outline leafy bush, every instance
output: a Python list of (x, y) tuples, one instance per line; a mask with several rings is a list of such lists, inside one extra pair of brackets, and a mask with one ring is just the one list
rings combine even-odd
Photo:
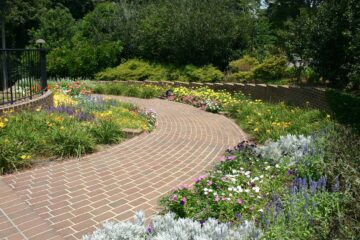
[(192, 81), (199, 81), (212, 82), (221, 81), (224, 76), (222, 72), (216, 68), (211, 65), (207, 65), (203, 67), (197, 67), (193, 65), (187, 65), (182, 68), (177, 68), (173, 66), (167, 65), (169, 66), (154, 63), (150, 63), (146, 61), (137, 59), (131, 59), (127, 61), (114, 68), (109, 68), (103, 71), (96, 74), (96, 80), (137, 80), (141, 81), (146, 80), (160, 81), (165, 80)]
[(224, 74), (218, 69), (211, 65), (207, 65), (203, 67), (199, 68), (196, 67), (192, 65), (187, 65), (184, 70), (187, 80), (191, 82), (195, 81), (206, 82), (218, 82), (223, 80), (224, 76)]
[(328, 89), (326, 92), (326, 98), (330, 108), (333, 113), (335, 118), (340, 122), (344, 124), (348, 124), (352, 126), (360, 131), (360, 121), (359, 123), (360, 115), (360, 97), (336, 90)]
[(202, 1), (190, 0), (174, 1), (166, 0), (164, 1), (151, 1), (143, 6), (140, 12), (138, 29), (134, 35), (134, 40), (138, 48), (138, 52), (143, 58), (147, 59), (179, 65), (185, 65), (190, 63), (199, 66), (211, 63), (220, 67), (225, 67), (229, 59), (236, 55), (238, 50), (242, 50), (248, 45), (252, 27), (251, 6), (246, 3), (229, 1), (217, 0)]
[(251, 71), (260, 64), (258, 60), (256, 58), (252, 57), (249, 55), (245, 55), (240, 59), (232, 61), (229, 64), (229, 68), (232, 73), (243, 72), (249, 72)]
[(49, 75), (56, 77), (71, 77), (76, 78), (93, 77), (96, 73), (109, 66), (113, 66), (119, 62), (119, 57), (122, 50), (122, 44), (119, 42), (106, 42), (95, 45), (85, 42), (78, 42), (72, 47), (61, 47), (53, 49), (48, 55), (48, 65)]
[(162, 80), (166, 80), (167, 71), (166, 68), (159, 64), (151, 64), (146, 61), (136, 59), (132, 59), (125, 62), (114, 68), (109, 68), (99, 73), (94, 77), (98, 80), (141, 80), (139, 81), (146, 80), (156, 80), (160, 81)]
[(254, 78), (258, 80), (273, 80), (282, 78), (285, 75), (287, 60), (285, 56), (271, 56), (266, 58), (265, 58), (263, 62), (256, 67), (253, 71), (254, 75)]
[(252, 80), (263, 81), (278, 80), (287, 75), (287, 70), (286, 66), (287, 62), (286, 57), (281, 55), (280, 56), (274, 55), (269, 56), (265, 58), (261, 63), (256, 58), (246, 55), (244, 57), (238, 60), (233, 61), (229, 63), (229, 67), (230, 73), (227, 77), (230, 81), (248, 81)]
[(226, 224), (220, 224), (217, 220), (211, 219), (200, 223), (190, 219), (175, 219), (175, 214), (168, 213), (163, 216), (154, 216), (150, 225), (145, 227), (145, 219), (143, 213), (139, 212), (135, 214), (135, 223), (127, 222), (114, 223), (110, 222), (104, 224), (103, 228), (96, 231), (91, 235), (84, 236), (82, 240), (96, 240), (119, 239), (129, 240), (134, 239), (142, 240), (149, 239), (157, 240), (178, 239), (194, 239), (199, 240), (203, 239), (212, 240), (226, 239), (231, 240), (242, 240), (259, 239), (261, 232), (255, 227), (254, 222), (246, 221), (235, 229)]
[(157, 86), (149, 85), (143, 84), (145, 85), (138, 86), (140, 85), (136, 85), (117, 83), (107, 83), (105, 84), (97, 84), (94, 88), (94, 93), (103, 94), (114, 95), (131, 96), (141, 98), (146, 98), (144, 99), (159, 97), (164, 92), (166, 88)]

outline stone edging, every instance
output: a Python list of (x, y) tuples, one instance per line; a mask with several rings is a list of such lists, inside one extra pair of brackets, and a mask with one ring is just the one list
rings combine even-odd
[(326, 99), (326, 92), (324, 88), (305, 87), (282, 85), (260, 84), (227, 83), (219, 83), (181, 82), (159, 81), (150, 81), (147, 80), (143, 81), (96, 81), (100, 83), (111, 83), (142, 84), (149, 84), (159, 86), (181, 86), (190, 88), (207, 86), (208, 87), (215, 90), (225, 90), (232, 93), (241, 92), (249, 96), (254, 99), (260, 99), (267, 102), (272, 102), (274, 103), (283, 102), (290, 105), (301, 107), (310, 107), (319, 109), (326, 112), (331, 112), (331, 111)]
[(0, 106), (0, 115), (1, 115), (5, 112), (10, 111), (12, 110), (16, 112), (26, 110), (34, 110), (39, 107), (49, 107), (53, 105), (53, 92), (49, 91), (48, 91), (43, 94), (43, 95), (36, 96), (35, 95), (33, 99), (29, 99), (17, 102), (17, 103)]

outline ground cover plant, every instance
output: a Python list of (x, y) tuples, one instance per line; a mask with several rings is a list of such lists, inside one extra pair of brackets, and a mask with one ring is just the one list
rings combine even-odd
[(191, 89), (183, 87), (177, 87), (172, 89), (171, 94), (166, 97), (168, 100), (186, 103), (203, 109), (212, 112), (225, 112), (232, 118), (248, 133), (253, 137), (255, 141), (261, 143), (265, 142), (268, 138), (276, 139), (288, 133), (295, 134), (309, 134), (320, 131), (321, 129), (333, 124), (331, 116), (315, 109), (293, 107), (287, 106), (283, 103), (277, 104), (273, 104), (265, 103), (260, 100), (252, 100), (240, 93), (233, 95), (225, 91), (215, 91), (205, 87)]
[[(349, 146), (350, 149), (333, 148), (339, 142), (334, 143), (333, 138), (342, 135), (342, 140), (346, 136), (359, 142), (359, 136), (350, 133), (344, 134), (340, 128), (337, 133), (329, 132), (311, 136), (303, 136), (289, 135), (283, 136), (277, 141), (268, 140), (262, 147), (242, 142), (234, 148), (228, 149), (213, 170), (206, 175), (195, 178), (193, 185), (183, 185), (163, 199), (162, 203), (166, 211), (174, 212), (178, 217), (195, 219), (201, 222), (211, 218), (215, 218), (224, 223), (229, 222), (236, 225), (243, 220), (253, 219), (262, 231), (264, 239), (327, 239), (331, 238), (342, 239), (356, 239), (359, 235), (359, 229), (355, 224), (359, 219), (359, 205), (355, 199), (360, 189), (358, 183), (359, 177), (358, 173), (349, 177), (343, 172), (352, 173), (359, 167), (359, 152), (356, 146)], [(344, 162), (334, 160), (339, 154)], [(351, 156), (346, 154), (350, 150)], [(351, 169), (345, 170), (345, 166)]]
[(119, 239), (158, 240), (178, 239), (211, 240), (227, 239), (228, 240), (245, 240), (250, 239), (257, 240), (261, 235), (261, 231), (254, 226), (252, 221), (245, 221), (236, 228), (232, 228), (229, 224), (220, 223), (214, 219), (209, 219), (206, 221), (200, 223), (191, 219), (176, 219), (175, 214), (169, 213), (163, 216), (154, 216), (149, 226), (145, 224), (145, 218), (142, 212), (138, 212), (135, 216), (134, 223), (128, 222), (123, 222), (117, 223), (109, 222), (104, 224), (104, 228), (96, 231), (92, 234), (83, 237), (84, 240), (102, 240)]
[(142, 98), (146, 99), (159, 97), (167, 88), (158, 86), (144, 84), (142, 85), (131, 84), (113, 83), (107, 83), (105, 84), (96, 84), (93, 88), (93, 92), (98, 94), (117, 95)]
[(98, 144), (112, 144), (120, 142), (124, 139), (123, 129), (128, 128), (150, 131), (155, 127), (156, 113), (152, 110), (141, 110), (130, 104), (124, 103), (110, 99), (106, 99), (102, 97), (88, 95), (91, 91), (85, 82), (61, 82), (50, 86), (55, 91), (54, 100), (54, 106), (46, 108), (39, 107), (35, 112), (27, 111), (18, 113), (8, 112), (0, 117), (0, 173), (7, 173), (23, 167), (27, 167), (40, 158), (51, 158), (78, 156), (96, 151)]

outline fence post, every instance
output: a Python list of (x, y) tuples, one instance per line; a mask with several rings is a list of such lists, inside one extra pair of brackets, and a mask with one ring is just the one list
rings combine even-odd
[(41, 80), (41, 87), (42, 91), (47, 91), (48, 89), (47, 79), (46, 64), (46, 50), (43, 48), (41, 48), (40, 51), (40, 62)]

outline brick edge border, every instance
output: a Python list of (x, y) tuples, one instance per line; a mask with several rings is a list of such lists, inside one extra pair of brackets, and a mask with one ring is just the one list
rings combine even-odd
[(48, 91), (41, 95), (36, 97), (32, 99), (28, 99), (14, 104), (8, 105), (0, 106), (0, 117), (5, 112), (13, 110), (14, 112), (18, 112), (28, 110), (34, 110), (39, 107), (48, 107), (53, 106), (53, 92), (49, 91)]

